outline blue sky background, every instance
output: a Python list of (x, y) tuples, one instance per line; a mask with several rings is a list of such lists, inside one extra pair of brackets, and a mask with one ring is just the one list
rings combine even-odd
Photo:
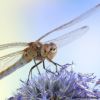
[[(64, 23), (65, 23), (81, 14), (91, 8), (100, 3), (100, 0), (40, 0), (42, 1), (36, 0), (24, 0), (26, 1), (21, 0), (15, 1), (17, 0), (11, 0), (8, 2), (0, 1), (0, 4), (2, 4), (0, 12), (1, 13), (0, 18), (1, 23), (0, 24), (0, 44), (11, 42), (20, 42), (22, 41), (27, 42), (34, 41), (44, 34), (45, 33), (58, 26)], [(75, 71), (85, 73), (95, 73), (95, 74), (99, 79), (100, 75), (100, 27), (99, 29), (100, 23), (100, 9), (95, 13), (85, 20), (67, 29), (66, 32), (76, 29), (82, 26), (86, 25), (90, 27), (89, 31), (83, 37), (76, 41), (62, 48), (58, 49), (58, 53), (54, 59), (54, 61), (58, 62), (62, 64), (74, 62), (75, 64), (73, 67)], [(29, 63), (31, 64), (28, 64), (14, 73), (1, 80), (0, 81), (0, 100), (3, 100), (8, 97), (12, 95), (20, 85), (22, 83), (18, 80), (21, 79), (25, 80), (27, 77), (29, 70), (33, 64), (33, 62)], [(63, 32), (57, 32), (47, 37), (44, 41), (56, 37), (65, 33), (65, 31), (61, 31)], [(36, 70), (32, 71), (35, 72)]]

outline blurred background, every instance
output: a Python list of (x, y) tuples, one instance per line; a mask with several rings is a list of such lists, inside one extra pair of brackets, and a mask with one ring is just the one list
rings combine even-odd
[[(34, 41), (44, 34), (45, 33), (58, 26), (64, 23), (65, 23), (81, 14), (91, 8), (100, 3), (100, 0), (40, 0), (0, 0), (0, 45), (5, 43), (18, 42), (29, 42)], [(58, 49), (58, 52), (54, 60), (55, 61), (61, 64), (71, 63), (72, 61), (76, 64), (72, 67), (76, 72), (89, 73), (93, 73), (98, 77), (96, 78), (100, 78), (100, 60), (99, 62), (100, 56), (100, 27), (99, 29), (100, 23), (100, 8), (98, 11), (89, 17), (85, 20), (67, 29), (66, 32), (71, 31), (80, 27), (86, 25), (90, 27), (89, 31), (83, 37), (72, 43), (63, 47)], [(35, 63), (31, 62), (22, 68), (18, 70), (12, 74), (0, 80), (0, 100), (4, 100), (9, 97), (15, 93), (16, 93), (16, 89), (20, 87), (21, 84), (20, 79), (25, 80), (27, 79), (27, 77), (29, 70), (32, 66)], [(49, 36), (45, 39), (44, 40), (52, 39), (52, 37), (56, 37), (65, 33), (65, 31), (61, 31), (63, 32), (57, 32)], [(4, 55), (4, 53), (0, 51), (0, 56)], [(36, 69), (32, 72), (37, 73)]]

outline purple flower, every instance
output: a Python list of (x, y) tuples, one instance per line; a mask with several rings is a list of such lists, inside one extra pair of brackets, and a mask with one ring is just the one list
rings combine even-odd
[(58, 72), (60, 74), (54, 74), (49, 72), (45, 72), (45, 74), (42, 74), (37, 77), (33, 78), (29, 81), (29, 84), (26, 84), (26, 82), (23, 82), (21, 87), (17, 92), (16, 94), (12, 100), (68, 100), (75, 99), (79, 100), (83, 98), (94, 99), (99, 98), (100, 92), (97, 92), (100, 90), (96, 90), (95, 92), (95, 86), (91, 89), (90, 85), (88, 84), (93, 84), (95, 77), (93, 74), (83, 74), (74, 72), (71, 68), (71, 70), (67, 70), (69, 69), (67, 68), (71, 66), (71, 64), (67, 64), (63, 66), (62, 67)]

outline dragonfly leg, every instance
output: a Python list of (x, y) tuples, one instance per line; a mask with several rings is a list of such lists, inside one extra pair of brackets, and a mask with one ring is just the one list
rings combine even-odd
[(48, 60), (52, 63), (57, 66), (61, 67), (63, 66), (55, 62), (48, 58)]
[[(36, 66), (36, 67), (38, 71), (39, 75), (41, 75), (40, 71), (39, 70), (38, 66)], [(37, 64), (35, 58), (34, 60), (35, 66)], [(32, 70), (30, 74), (31, 74), (31, 80), (32, 78)]]
[(49, 61), (52, 62), (54, 65), (62, 67), (63, 66), (51, 60)]
[(28, 77), (27, 84), (28, 84), (30, 77), (31, 74), (33, 69), (37, 66), (43, 62), (41, 61), (39, 62), (32, 67), (31, 68), (29, 72)]
[(62, 65), (59, 64), (51, 60), (48, 60), (56, 66), (56, 73), (60, 74), (58, 72), (58, 67), (57, 69), (58, 66), (62, 68)]
[[(38, 73), (39, 73), (40, 76), (41, 74), (39, 70), (38, 66), (36, 66)], [(36, 62), (34, 58), (34, 60), (35, 66), (36, 64)]]
[(45, 68), (45, 62), (43, 60), (43, 67), (46, 71), (47, 72), (51, 72), (49, 73), (55, 74), (55, 73)]

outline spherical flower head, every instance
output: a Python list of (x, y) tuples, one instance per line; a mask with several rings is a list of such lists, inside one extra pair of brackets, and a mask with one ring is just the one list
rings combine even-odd
[(97, 94), (99, 92), (94, 92), (94, 88), (90, 89), (92, 88), (88, 85), (90, 84), (93, 84), (93, 82), (95, 78), (96, 77), (92, 74), (83, 74), (74, 72), (71, 68), (70, 70), (67, 68), (71, 67), (71, 64), (65, 64), (67, 65), (63, 65), (57, 73), (55, 74), (49, 72), (45, 72), (45, 73), (33, 78), (29, 81), (29, 84), (25, 83), (27, 82), (22, 82), (22, 86), (18, 91), (13, 98), (15, 98), (10, 100), (65, 100), (78, 99), (76, 100), (87, 99), (88, 97), (88, 100), (100, 98), (99, 97)]

